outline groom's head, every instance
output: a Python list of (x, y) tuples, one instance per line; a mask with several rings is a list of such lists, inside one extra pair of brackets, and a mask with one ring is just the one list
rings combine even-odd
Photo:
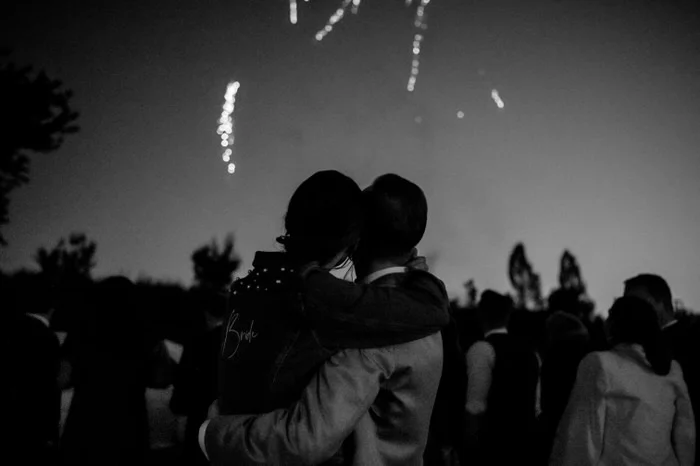
[(365, 275), (370, 264), (376, 261), (395, 263), (405, 263), (414, 249), (423, 237), (427, 223), (427, 202), (423, 191), (415, 184), (395, 174), (387, 174), (379, 177), (367, 188), (363, 191), (363, 204), (365, 212), (365, 225), (358, 250), (354, 256), (354, 260), (358, 275)]

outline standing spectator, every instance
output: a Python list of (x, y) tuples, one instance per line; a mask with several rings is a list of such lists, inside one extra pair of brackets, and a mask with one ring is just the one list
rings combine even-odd
[(426, 466), (457, 466), (464, 462), (459, 460), (459, 455), (464, 436), (465, 418), (464, 410), (457, 408), (465, 405), (466, 399), (467, 376), (464, 355), (459, 339), (458, 328), (454, 318), (451, 318), (450, 324), (441, 331), (443, 348), (443, 362), (442, 373), (431, 418), (428, 439), (423, 459)]
[(540, 422), (542, 437), (542, 458), (546, 461), (550, 454), (552, 444), (556, 430), (567, 404), (576, 379), (577, 370), (580, 362), (589, 351), (590, 345), (590, 340), (588, 332), (585, 326), (578, 318), (571, 314), (559, 311), (551, 315), (546, 322), (547, 346), (542, 367), (541, 380), (541, 413)]
[[(671, 290), (667, 282), (662, 277), (652, 274), (641, 274), (625, 281), (624, 296), (636, 296), (648, 302), (653, 308), (656, 313), (658, 322), (661, 327), (663, 339), (670, 351), (673, 358), (680, 364), (695, 414), (696, 426), (700, 409), (700, 342), (694, 337), (689, 324), (681, 322), (676, 319)], [(696, 460), (700, 460), (700, 448), (696, 438)]]
[(58, 381), (59, 365), (59, 342), (50, 325), (53, 310), (45, 292), (38, 290), (33, 290), (39, 302), (30, 303), (30, 296), (18, 296), (16, 302), (19, 306), (28, 305), (30, 310), (3, 317), (5, 333), (2, 338), (4, 359), (2, 368), (3, 380), (3, 402), (6, 408), (3, 414), (3, 422), (6, 427), (2, 435), (4, 458), (24, 464), (51, 465), (56, 463), (58, 446), (61, 396)]
[(149, 372), (149, 349), (144, 336), (144, 330), (138, 311), (134, 285), (126, 278), (117, 276), (108, 278), (93, 287), (89, 312), (81, 318), (80, 327), (69, 334), (65, 343), (72, 346), (72, 374), (74, 394), (61, 444), (61, 454), (64, 465), (131, 465), (144, 464), (149, 447), (147, 411), (145, 401), (145, 393)]
[(635, 297), (623, 297), (615, 301), (608, 316), (609, 333), (614, 346), (611, 351), (589, 353), (581, 362), (572, 395), (558, 429), (550, 461), (550, 465), (647, 465), (662, 466), (669, 465), (692, 466), (695, 452), (695, 429), (692, 410), (680, 367), (670, 356), (664, 345), (654, 309), (645, 300)]
[(183, 464), (190, 466), (207, 465), (208, 461), (200, 449), (198, 438), (199, 427), (206, 419), (209, 406), (217, 399), (218, 391), (218, 357), (222, 341), (222, 335), (223, 315), (226, 309), (225, 298), (218, 299), (219, 295), (203, 292), (196, 293), (200, 304), (204, 305), (205, 328), (201, 331), (197, 332), (184, 348), (182, 359), (177, 370), (173, 394), (170, 404), (171, 410), (177, 415), (186, 417), (186, 424), (184, 438)]
[(507, 328), (512, 310), (512, 304), (509, 298), (487, 289), (482, 295), (478, 311), (485, 334), (484, 339), (471, 346), (466, 355), (468, 380), (466, 405), (467, 417), (467, 450), (463, 456), (472, 464), (485, 465), (526, 464), (532, 460), (535, 422), (536, 395), (539, 368), (535, 353), (525, 344), (508, 334)]

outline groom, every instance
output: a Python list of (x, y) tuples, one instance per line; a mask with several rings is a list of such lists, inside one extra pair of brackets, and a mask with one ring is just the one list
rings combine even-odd
[[(443, 345), (441, 333), (437, 332), (411, 341), (379, 348), (347, 349), (334, 354), (317, 372), (296, 401), (287, 409), (280, 409), (266, 414), (221, 416), (211, 420), (204, 433), (205, 452), (213, 464), (315, 464), (332, 459), (334, 464), (388, 464), (421, 465), (428, 436), (431, 415), (443, 368)], [(427, 203), (421, 188), (395, 174), (380, 176), (363, 194), (367, 226), (353, 259), (360, 282), (386, 288), (408, 288), (421, 277), (404, 266), (423, 235), (427, 224)]]

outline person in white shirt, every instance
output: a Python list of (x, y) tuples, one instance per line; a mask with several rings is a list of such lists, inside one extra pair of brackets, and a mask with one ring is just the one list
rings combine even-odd
[(693, 466), (695, 453), (695, 428), (692, 409), (682, 371), (665, 346), (654, 310), (646, 301), (638, 297), (626, 296), (615, 301), (609, 313), (608, 326), (613, 350), (588, 354), (581, 362), (572, 394), (557, 432), (550, 460), (552, 466), (567, 465)]
[[(624, 282), (624, 296), (636, 296), (645, 300), (654, 308), (662, 333), (663, 340), (671, 351), (672, 358), (678, 362), (683, 372), (683, 377), (688, 389), (690, 399), (696, 415), (695, 423), (698, 424), (698, 414), (700, 410), (700, 337), (698, 333), (699, 325), (694, 326), (686, 320), (680, 321), (676, 317), (671, 290), (666, 280), (660, 276), (655, 274), (643, 273), (630, 278)], [(700, 442), (696, 439), (696, 461), (700, 460)]]

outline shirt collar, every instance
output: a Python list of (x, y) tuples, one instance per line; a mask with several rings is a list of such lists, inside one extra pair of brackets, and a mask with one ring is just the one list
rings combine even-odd
[(378, 270), (368, 275), (360, 281), (364, 284), (369, 284), (384, 276), (391, 274), (400, 273), (404, 273), (407, 271), (407, 267), (399, 266), (390, 267)]
[(663, 330), (664, 330), (678, 323), (678, 320), (676, 319), (673, 320), (665, 324), (660, 328)]
[(496, 334), (508, 334), (507, 328), (503, 327), (499, 327), (491, 330), (485, 333), (484, 338), (486, 338), (491, 335)]
[(27, 315), (38, 320), (44, 324), (47, 328), (50, 328), (50, 323), (47, 317), (44, 316), (39, 314), (29, 313)]

